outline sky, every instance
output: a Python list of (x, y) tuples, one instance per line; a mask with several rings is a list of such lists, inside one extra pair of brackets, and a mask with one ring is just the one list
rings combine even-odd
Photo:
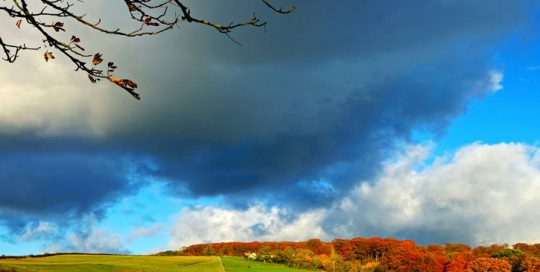
[[(257, 1), (235, 0), (225, 1), (189, 1), (193, 14), (220, 22), (249, 18), (254, 11), (269, 23), (264, 29), (242, 28), (230, 34), (241, 46), (206, 26), (187, 24), (161, 35), (131, 39), (95, 33), (73, 22), (66, 22), (66, 35), (76, 33), (87, 50), (94, 50), (119, 66), (117, 73), (139, 82), (142, 101), (136, 101), (120, 89), (105, 82), (93, 85), (62, 56), (45, 63), (42, 52), (25, 52), (15, 64), (0, 64), (0, 254), (19, 255), (52, 252), (88, 252), (145, 254), (177, 249), (195, 243), (231, 241), (298, 241), (312, 238), (393, 237), (422, 243), (464, 243), (474, 245), (523, 242), (540, 244), (540, 120), (540, 92), (540, 2), (529, 0), (344, 1), (339, 3), (318, 0), (276, 1), (276, 5), (294, 5), (297, 11), (288, 15), (275, 14)], [(77, 8), (107, 26), (138, 27), (130, 23), (122, 3), (100, 0), (77, 3)], [(0, 30), (1, 38), (40, 42), (38, 34), (26, 24), (17, 29), (14, 20), (0, 13), (1, 24), (14, 26)]]

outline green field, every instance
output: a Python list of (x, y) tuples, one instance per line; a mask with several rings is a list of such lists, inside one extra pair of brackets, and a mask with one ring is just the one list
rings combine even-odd
[(226, 272), (306, 272), (308, 271), (313, 272), (312, 270), (296, 269), (287, 267), (283, 265), (271, 264), (254, 261), (248, 261), (240, 258), (234, 257), (223, 257), (222, 259), (224, 267)]
[(20, 272), (166, 272), (170, 271), (185, 272), (225, 272), (246, 272), (250, 271), (257, 272), (292, 272), (309, 271), (305, 270), (294, 269), (279, 265), (249, 261), (238, 258), (230, 257), (221, 257), (222, 263), (218, 257), (193, 257), (171, 256), (130, 256), (108, 255), (59, 255), (46, 257), (13, 259), (0, 259), (0, 268), (14, 268)]

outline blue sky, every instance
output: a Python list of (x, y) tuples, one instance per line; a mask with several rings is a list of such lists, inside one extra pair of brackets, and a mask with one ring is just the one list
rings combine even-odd
[[(286, 16), (275, 15), (258, 2), (237, 0), (228, 5), (201, 1), (191, 8), (216, 20), (228, 20), (256, 10), (269, 21), (266, 31), (245, 28), (233, 33), (242, 46), (203, 26), (183, 25), (180, 30), (136, 41), (96, 35), (72, 25), (87, 47), (114, 59), (121, 73), (134, 78), (141, 86), (142, 99), (139, 103), (109, 84), (89, 84), (83, 74), (75, 73), (65, 58), (44, 63), (39, 54), (26, 54), (16, 64), (0, 66), (0, 176), (0, 185), (7, 189), (0, 193), (0, 254), (17, 255), (64, 251), (130, 253), (141, 254), (177, 248), (194, 243), (228, 241), (325, 239), (378, 236), (411, 239), (423, 244), (452, 242), (474, 244), (540, 242), (540, 213), (536, 207), (540, 200), (539, 94), (540, 78), (539, 4), (532, 1), (413, 1), (407, 4), (390, 1), (361, 1), (328, 7), (326, 1), (294, 1), (296, 12)], [(24, 27), (1, 34), (32, 39), (32, 30)], [(103, 10), (107, 2), (85, 3), (89, 14)], [(34, 78), (30, 82), (20, 71), (30, 70)], [(110, 21), (129, 28), (129, 24), (116, 19)], [(113, 16), (114, 5), (102, 16)]]
[(538, 76), (540, 71), (536, 64), (539, 57), (538, 48), (538, 39), (533, 37), (526, 41), (511, 35), (497, 50), (496, 56), (498, 68), (505, 72), (502, 83), (503, 89), (497, 92), (481, 98), (475, 98), (468, 104), (466, 112), (452, 120), (450, 125), (445, 133), (441, 135), (434, 135), (428, 132), (422, 131), (417, 132), (414, 140), (418, 142), (432, 140), (436, 142), (437, 148), (437, 153), (451, 152), (462, 146), (475, 142), (494, 144), (502, 142), (522, 142), (534, 145), (538, 144), (538, 136), (540, 132), (540, 121), (537, 117), (540, 113), (540, 109), (536, 106), (540, 98), (538, 88), (540, 81)]

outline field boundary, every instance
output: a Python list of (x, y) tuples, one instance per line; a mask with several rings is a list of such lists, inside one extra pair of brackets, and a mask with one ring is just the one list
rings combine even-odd
[(224, 272), (226, 271), (223, 264), (220, 256), (218, 256), (218, 259), (222, 268)]

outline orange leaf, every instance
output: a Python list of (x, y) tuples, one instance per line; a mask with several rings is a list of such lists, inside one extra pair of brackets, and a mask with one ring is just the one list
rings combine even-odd
[(97, 53), (96, 53), (93, 58), (92, 63), (94, 65), (98, 65), (103, 62), (102, 55), (103, 54)]
[(54, 54), (53, 56), (52, 52), (46, 51), (44, 54), (44, 58), (46, 61), (47, 63), (49, 59), (55, 59)]

